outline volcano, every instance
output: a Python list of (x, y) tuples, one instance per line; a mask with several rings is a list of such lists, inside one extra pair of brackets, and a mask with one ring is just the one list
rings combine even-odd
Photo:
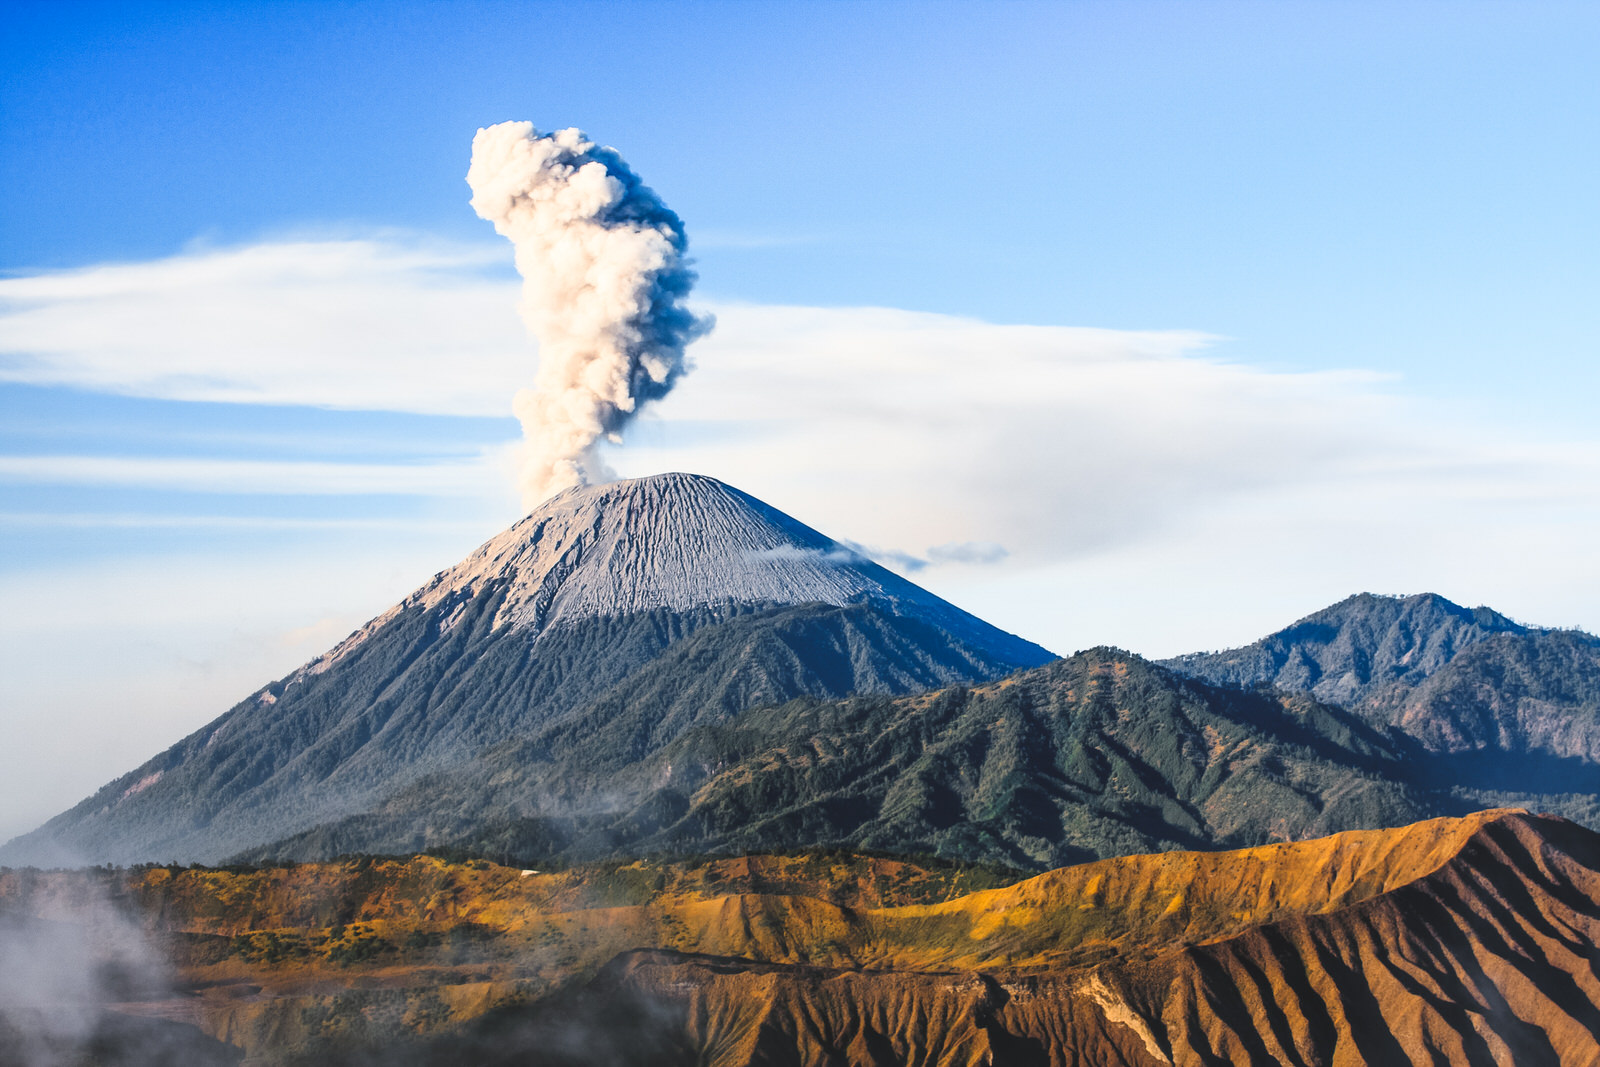
[(392, 796), (423, 780), (456, 782), (505, 769), (505, 747), (577, 720), (604, 731), (609, 708), (635, 711), (630, 744), (660, 747), (684, 729), (797, 697), (908, 693), (951, 684), (989, 680), (1054, 658), (1039, 646), (997, 629), (747, 494), (707, 477), (669, 474), (564, 491), (313, 661), (258, 691), (212, 722), (35, 831), (0, 848), (0, 864), (211, 862), (331, 825), (347, 829), (330, 840), (369, 850), (423, 848), (507, 815), (493, 810), (457, 811), (410, 822), (388, 820), (377, 837), (348, 832)]

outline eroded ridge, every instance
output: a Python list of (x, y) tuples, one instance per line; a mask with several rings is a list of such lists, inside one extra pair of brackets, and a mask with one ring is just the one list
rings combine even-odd
[(598, 865), (554, 874), (417, 857), (242, 871), (10, 872), (0, 877), (0, 903), (9, 911), (69, 922), (95, 899), (109, 899), (169, 947), (188, 992), (121, 1009), (180, 1017), (250, 1052), (252, 1062), (331, 1062), (366, 1045), (402, 1046), (422, 1064), (518, 1062), (532, 1041), (570, 1044), (576, 1026), (599, 1027), (650, 1063), (1073, 1064), (1580, 1064), (1594, 1062), (1600, 1034), (1600, 836), (1557, 818), (1499, 811), (1231, 852), (1134, 856), (1068, 868), (1007, 885), (1004, 872), (836, 854)]

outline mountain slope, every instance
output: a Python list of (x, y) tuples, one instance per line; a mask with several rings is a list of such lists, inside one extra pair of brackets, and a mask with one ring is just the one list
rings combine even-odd
[(1215, 683), (1246, 686), (1267, 682), (1287, 690), (1311, 693), (1324, 702), (1352, 707), (1395, 685), (1415, 685), (1451, 661), (1460, 651), (1497, 633), (1523, 634), (1530, 630), (1485, 607), (1466, 609), (1432, 593), (1399, 598), (1362, 593), (1332, 605), (1246, 647), (1221, 652), (1189, 654), (1162, 661), (1168, 667)]
[[(649, 689), (649, 665), (680, 641), (720, 626), (752, 650), (722, 683), (695, 690), (709, 704), (693, 714), (731, 715), (754, 703), (858, 692), (904, 692), (959, 681), (985, 680), (1050, 659), (1048, 652), (984, 623), (753, 498), (709, 478), (665, 475), (568, 491), (553, 499), (319, 658), (259, 691), (210, 724), (34, 832), (0, 848), (0, 863), (215, 859), (372, 808), (417, 779), (464, 766), (487, 747), (532, 735), (626, 684)], [(756, 654), (779, 638), (761, 631), (788, 607), (809, 611), (806, 637), (786, 643), (787, 658)]]
[(492, 628), (539, 632), (595, 618), (626, 617), (663, 609), (675, 613), (730, 604), (848, 604), (866, 600), (888, 605), (895, 614), (921, 617), (986, 650), (1024, 660), (1039, 655), (1038, 647), (994, 628), (774, 508), (713, 478), (677, 473), (577, 488), (555, 496), (309, 667), (315, 671), (336, 660), (408, 609), (448, 606), (454, 611), (494, 589), (504, 593), (496, 605)]
[[(1404, 751), (1352, 715), (1308, 699), (1205, 685), (1116, 650), (1098, 649), (978, 687), (958, 686), (912, 696), (798, 701), (727, 716), (676, 717), (671, 700), (631, 689), (525, 738), (483, 751), (473, 772), (427, 776), (374, 810), (244, 854), (243, 859), (319, 859), (350, 852), (401, 852), (448, 846), (530, 863), (659, 852), (755, 851), (826, 846), (929, 853), (1036, 869), (1100, 857), (1174, 848), (1212, 848), (1354, 828), (1404, 823), (1437, 811), (1436, 799), (1407, 785)], [(666, 694), (695, 673), (667, 674)], [(484, 810), (502, 814), (496, 822), (476, 818)]]
[(1539, 753), (1589, 764), (1600, 764), (1600, 638), (1576, 631), (1542, 631), (1496, 635), (1465, 649), (1414, 687), (1392, 690), (1356, 706), (1370, 718), (1394, 724), (1433, 752), (1454, 753), (1489, 751), (1511, 754)]
[[(344, 853), (452, 848), (534, 865), (656, 853), (838, 847), (922, 853), (1036, 869), (1097, 858), (1168, 849), (1220, 848), (1380, 826), (1504, 805), (1527, 806), (1600, 826), (1600, 785), (1593, 764), (1556, 748), (1587, 736), (1597, 714), (1575, 715), (1582, 688), (1589, 638), (1558, 632), (1490, 635), (1425, 679), (1408, 707), (1435, 726), (1450, 717), (1429, 710), (1451, 700), (1479, 656), (1499, 663), (1499, 643), (1538, 640), (1567, 654), (1527, 661), (1468, 698), (1491, 703), (1510, 725), (1479, 724), (1522, 748), (1429, 748), (1388, 723), (1282, 690), (1210, 685), (1113, 649), (1097, 649), (977, 687), (959, 686), (913, 695), (755, 707), (736, 716), (705, 713), (699, 686), (739, 676), (738, 659), (700, 658), (721, 631), (708, 630), (658, 661), (648, 675), (544, 729), (480, 752), (473, 772), (429, 775), (374, 809), (243, 854), (243, 859), (324, 859)], [(1554, 712), (1541, 700), (1568, 700)]]
[(1390, 730), (1425, 754), (1414, 762), (1435, 787), (1454, 788), (1466, 802), (1530, 804), (1600, 826), (1600, 639), (1584, 632), (1520, 626), (1486, 608), (1466, 609), (1431, 594), (1391, 599), (1363, 594), (1331, 607), (1247, 647), (1226, 652), (1188, 655), (1165, 661), (1171, 668), (1215, 682), (1245, 685), (1265, 683), (1339, 702), (1378, 728)]
[(1412, 821), (1427, 809), (1401, 782), (1401, 754), (1356, 718), (1313, 702), (1195, 684), (1118, 649), (1096, 649), (990, 684), (892, 700), (858, 699), (826, 706), (803, 702), (686, 735), (644, 768), (675, 768), (651, 805), (671, 812), (670, 794), (682, 797), (683, 814), (650, 839), (664, 847), (678, 836), (731, 848), (795, 847), (806, 840), (929, 853), (1038, 868), (1102, 857), (1175, 848), (1207, 848)]

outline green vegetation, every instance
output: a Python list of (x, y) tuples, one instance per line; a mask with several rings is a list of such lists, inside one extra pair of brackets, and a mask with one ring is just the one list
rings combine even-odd
[[(594, 780), (653, 751), (695, 725), (732, 718), (748, 708), (808, 695), (836, 698), (856, 693), (907, 693), (956, 682), (988, 680), (1049, 658), (1047, 652), (991, 629), (960, 637), (874, 602), (844, 606), (727, 604), (681, 612), (663, 610), (595, 619), (543, 633), (493, 627), (505, 590), (491, 582), (469, 598), (401, 613), (325, 671), (302, 670), (247, 699), (215, 721), (48, 824), (33, 840), (53, 838), (74, 852), (135, 862), (162, 855), (210, 862), (268, 856), (245, 850), (297, 828), (318, 828), (302, 849), (269, 857), (319, 859), (359, 852), (408, 853), (450, 845), (493, 811), (503, 819), (513, 812), (507, 807), (448, 812), (439, 824), (385, 817), (394, 793), (445, 767), (492, 799), (480, 762), (483, 752), (504, 749), (508, 760), (544, 759), (588, 744), (587, 774)], [(6, 863), (30, 863), (30, 837), (7, 845)], [(506, 843), (506, 853), (558, 851), (521, 839)]]
[(1584, 632), (1524, 627), (1486, 608), (1465, 609), (1433, 594), (1394, 599), (1363, 594), (1321, 611), (1244, 649), (1179, 657), (1167, 665), (1216, 682), (1264, 684), (1340, 702), (1375, 727), (1389, 733), (1408, 755), (1407, 774), (1413, 783), (1445, 795), (1445, 811), (1512, 805), (1561, 814), (1592, 826), (1600, 826), (1600, 640)]
[[(921, 695), (796, 700), (731, 716), (706, 716), (631, 762), (617, 758), (601, 716), (581, 730), (582, 716), (530, 739), (488, 751), (472, 774), (431, 777), (390, 801), (381, 813), (329, 827), (277, 847), (300, 856), (361, 832), (422, 823), (463, 828), (447, 845), (454, 856), (483, 856), (542, 869), (611, 856), (800, 851), (828, 848), (914, 853), (1031, 871), (1111, 855), (1179, 848), (1215, 848), (1310, 836), (1356, 826), (1397, 825), (1436, 812), (1438, 800), (1407, 782), (1404, 749), (1350, 713), (1302, 697), (1218, 687), (1187, 680), (1118, 649), (1098, 649), (979, 688), (960, 685)], [(473, 823), (473, 812), (529, 811), (527, 816)], [(612, 710), (626, 722), (650, 717), (637, 709)]]
[[(324, 828), (258, 853), (309, 856), (362, 832), (378, 837), (421, 823), (441, 828), (439, 848), (545, 869), (610, 856), (797, 851), (822, 847), (910, 852), (1029, 870), (1146, 851), (1241, 847), (1509, 804), (1560, 812), (1591, 824), (1600, 801), (1591, 750), (1432, 749), (1393, 723), (1399, 713), (1374, 713), (1376, 694), (1400, 692), (1390, 675), (1355, 712), (1323, 703), (1310, 694), (1212, 684), (1187, 678), (1116, 649), (1097, 649), (981, 687), (958, 685), (920, 695), (793, 700), (732, 715), (712, 711), (657, 729), (677, 712), (659, 700), (697, 673), (695, 655), (658, 660), (660, 674), (527, 738), (487, 749), (471, 773), (434, 776), (390, 799), (381, 812)], [(1347, 604), (1360, 618), (1331, 636), (1326, 619), (1300, 632), (1321, 634), (1330, 650), (1380, 669), (1384, 658), (1361, 644), (1364, 639), (1398, 662), (1432, 665), (1407, 692), (1423, 723), (1447, 721), (1435, 707), (1469, 708), (1462, 693), (1501, 693), (1497, 738), (1529, 739), (1540, 721), (1551, 743), (1588, 738), (1600, 683), (1595, 639), (1566, 632), (1495, 630), (1498, 617), (1422, 597), (1413, 603), (1360, 597)], [(1540, 719), (1531, 712), (1564, 702), (1559, 715)], [(705, 644), (734, 631), (706, 631)]]
[[(1437, 597), (1352, 597), (1244, 650), (1179, 658), (1167, 668), (1115, 649), (1097, 649), (1004, 678), (1005, 666), (929, 625), (869, 603), (601, 620), (532, 645), (486, 632), (498, 593), (470, 601), (448, 634), (399, 623), (334, 671), (279, 688), (258, 752), (232, 748), (195, 761), (137, 795), (131, 819), (148, 828), (196, 825), (241, 781), (246, 759), (273, 763), (268, 794), (321, 773), (304, 797), (339, 797), (324, 810), (295, 793), (282, 804), (307, 830), (234, 856), (238, 863), (418, 852), (550, 870), (622, 857), (858, 850), (925, 855), (1027, 871), (1142, 851), (1248, 846), (1506, 804), (1555, 811), (1596, 826), (1600, 808), (1600, 640), (1582, 633), (1529, 629), (1485, 609), (1464, 609)], [(618, 872), (597, 881), (620, 902), (650, 890)], [(424, 775), (409, 758), (425, 748), (435, 769)], [(355, 721), (343, 718), (351, 700), (371, 704)]]

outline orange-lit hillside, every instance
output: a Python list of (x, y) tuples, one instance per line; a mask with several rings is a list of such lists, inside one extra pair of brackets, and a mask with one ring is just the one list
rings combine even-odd
[[(449, 1063), (449, 1041), (515, 1015), (543, 1025), (598, 1011), (612, 1028), (651, 1027), (659, 1045), (713, 1064), (752, 1064), (781, 1046), (799, 1048), (803, 1062), (998, 1063), (1020, 1047), (1050, 1063), (1322, 1062), (1473, 1062), (1516, 1062), (1531, 1047), (1573, 1064), (1594, 1051), (1600, 984), (1600, 837), (1562, 821), (1502, 811), (1226, 853), (1169, 853), (1100, 861), (1003, 885), (1000, 872), (845, 855), (629, 863), (546, 873), (421, 857), (247, 870), (13, 871), (0, 876), (0, 904), (49, 919), (86, 915), (98, 897), (134, 917), (170, 950), (183, 987), (177, 994), (121, 1009), (184, 1020), (251, 1053), (252, 1063), (335, 1056), (340, 1049), (430, 1037), (422, 1063)], [(631, 1018), (629, 1003), (652, 1007)]]

